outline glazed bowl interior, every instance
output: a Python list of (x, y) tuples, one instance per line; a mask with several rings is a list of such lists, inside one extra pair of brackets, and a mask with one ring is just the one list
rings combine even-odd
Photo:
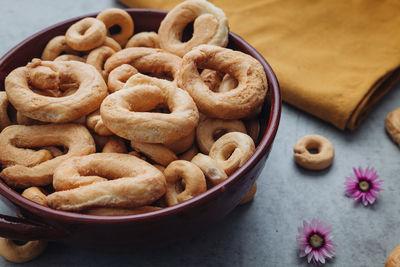
[[(280, 92), (277, 80), (271, 68), (262, 56), (253, 48), (240, 37), (230, 32), (228, 47), (251, 55), (261, 62), (267, 75), (269, 89), (259, 118), (260, 124), (260, 135), (257, 148), (253, 156), (239, 169), (223, 182), (213, 187), (202, 194), (190, 200), (172, 207), (168, 207), (157, 211), (142, 214), (123, 216), (98, 216), (76, 213), (60, 211), (39, 205), (21, 196), (20, 193), (7, 186), (3, 181), (0, 181), (0, 193), (9, 200), (18, 206), (28, 210), (33, 213), (62, 220), (70, 221), (95, 222), (107, 223), (142, 220), (158, 218), (169, 214), (178, 212), (187, 209), (200, 203), (206, 201), (234, 183), (241, 179), (241, 177), (268, 153), (271, 147), (278, 128), (281, 106)], [(45, 46), (50, 39), (58, 35), (64, 35), (68, 27), (81, 18), (91, 16), (95, 16), (97, 14), (89, 14), (83, 16), (71, 19), (60, 23), (45, 29), (33, 35), (22, 42), (11, 50), (0, 59), (0, 76), (1, 86), (0, 90), (4, 90), (4, 79), (13, 69), (25, 65), (34, 58), (40, 58), (42, 52)], [(127, 9), (133, 18), (135, 25), (135, 33), (145, 31), (157, 31), (160, 23), (167, 13), (163, 11), (140, 9)], [(187, 37), (190, 33), (184, 33)]]

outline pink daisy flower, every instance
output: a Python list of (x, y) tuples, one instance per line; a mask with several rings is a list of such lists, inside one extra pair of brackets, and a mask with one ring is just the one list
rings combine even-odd
[(345, 193), (350, 197), (356, 200), (360, 200), (366, 206), (369, 204), (373, 204), (378, 195), (379, 190), (380, 191), (384, 189), (381, 186), (383, 182), (382, 180), (377, 180), (378, 176), (374, 168), (367, 167), (364, 172), (360, 166), (358, 169), (354, 168), (353, 169), (355, 176), (347, 177), (345, 183), (344, 183), (346, 188)]
[(300, 247), (300, 257), (307, 257), (308, 264), (312, 261), (316, 264), (325, 264), (326, 260), (324, 259), (330, 259), (334, 257), (335, 251), (337, 246), (332, 240), (331, 234), (332, 230), (331, 227), (322, 222), (312, 218), (311, 224), (306, 221), (303, 221), (303, 227), (299, 227), (298, 230), (299, 234), (296, 238), (297, 243)]

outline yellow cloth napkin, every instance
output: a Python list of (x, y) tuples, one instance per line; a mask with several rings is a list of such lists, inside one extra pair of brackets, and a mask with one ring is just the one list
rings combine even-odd
[[(366, 116), (376, 102), (396, 84), (400, 78), (400, 0), (256, 0), (252, 1), (232, 0), (215, 0), (210, 2), (224, 10), (229, 20), (230, 30), (241, 36), (261, 53), (271, 65), (277, 76), (281, 87), (283, 100), (330, 123), (342, 130), (346, 129), (354, 130)], [(170, 10), (181, 1), (175, 0), (119, 0), (131, 7)]]

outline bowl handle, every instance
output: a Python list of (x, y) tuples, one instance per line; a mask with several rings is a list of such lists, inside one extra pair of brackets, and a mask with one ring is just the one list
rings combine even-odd
[(29, 220), (22, 218), (13, 217), (5, 215), (0, 215), (0, 236), (6, 238), (17, 240), (25, 241), (36, 240), (53, 240), (67, 237), (67, 232), (63, 230), (54, 228), (53, 226), (46, 225), (35, 221)]

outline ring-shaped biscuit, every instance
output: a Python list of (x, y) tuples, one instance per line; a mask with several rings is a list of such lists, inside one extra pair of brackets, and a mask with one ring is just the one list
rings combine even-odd
[(165, 146), (172, 150), (175, 154), (180, 154), (186, 151), (191, 148), (194, 142), (196, 134), (196, 132), (194, 129), (190, 134), (179, 139), (175, 141), (167, 143), (165, 143)]
[(215, 91), (220, 92), (226, 92), (232, 90), (238, 86), (238, 81), (228, 74), (225, 74), (217, 90)]
[(385, 267), (398, 267), (400, 264), (400, 246), (398, 246), (394, 249), (393, 249), (387, 258), (385, 263)]
[[(30, 126), (14, 125), (6, 127), (0, 134), (0, 161), (3, 167), (8, 166), (0, 172), (0, 177), (9, 185), (15, 188), (26, 188), (32, 186), (44, 186), (52, 183), (53, 175), (54, 171), (59, 164), (70, 157), (90, 154), (96, 152), (94, 141), (90, 133), (84, 126), (77, 124), (48, 124), (50, 125)], [(66, 154), (53, 158), (51, 152), (45, 149), (37, 151), (26, 149), (22, 147), (44, 147), (47, 146), (60, 146), (67, 147), (68, 151)]]
[(52, 154), (53, 158), (60, 156), (66, 153), (63, 153), (65, 152), (55, 146), (46, 146), (42, 148), (47, 150)]
[(247, 134), (245, 126), (243, 122), (239, 120), (230, 120), (214, 119), (208, 118), (198, 123), (196, 130), (196, 138), (197, 144), (199, 148), (203, 153), (208, 155), (212, 146), (218, 138), (225, 134), (229, 132), (241, 132)]
[[(193, 49), (183, 57), (177, 82), (179, 87), (185, 89), (193, 98), (200, 112), (204, 113), (207, 117), (226, 119), (239, 119), (250, 115), (262, 105), (268, 88), (266, 75), (262, 66), (258, 61), (249, 55), (229, 49), (210, 45), (202, 45)], [(238, 86), (231, 90), (224, 92), (214, 92), (210, 90), (201, 77), (197, 68), (206, 69), (214, 69), (228, 74), (238, 81)]]
[[(107, 87), (102, 77), (96, 69), (91, 65), (76, 61), (62, 61), (58, 62), (42, 61), (37, 59), (32, 61), (27, 67), (20, 67), (12, 71), (5, 79), (5, 87), (9, 101), (17, 110), (30, 118), (46, 122), (69, 122), (77, 119), (98, 109), (100, 104), (107, 94)], [(58, 75), (58, 79), (61, 84), (74, 82), (78, 84), (78, 88), (73, 94), (62, 97), (49, 97), (38, 94), (30, 89), (29, 80), (29, 73), (37, 67), (47, 67), (52, 70)]]
[(51, 39), (47, 44), (42, 53), (41, 58), (42, 60), (51, 61), (55, 59), (59, 56), (64, 53), (69, 54), (78, 55), (79, 52), (78, 52), (74, 50), (69, 46), (68, 45), (66, 41), (65, 36), (61, 35), (63, 36), (57, 36)]
[(238, 83), (237, 80), (228, 74), (223, 75), (222, 73), (210, 69), (206, 69), (202, 71), (200, 75), (204, 82), (209, 88), (211, 91), (216, 92), (225, 92), (233, 89), (237, 87)]
[[(125, 45), (129, 38), (133, 35), (134, 31), (134, 22), (131, 16), (125, 10), (116, 8), (111, 8), (103, 11), (98, 14), (96, 18), (104, 23), (108, 32), (108, 35), (118, 42), (122, 47)], [(113, 30), (114, 27), (118, 27), (118, 32), (114, 33)]]
[[(127, 81), (124, 89), (116, 92), (105, 98), (101, 105), (100, 112), (103, 121), (107, 128), (117, 135), (129, 140), (146, 143), (163, 143), (172, 142), (190, 134), (198, 124), (199, 115), (196, 106), (190, 96), (183, 90), (177, 87), (174, 83), (140, 74), (136, 74)], [(169, 109), (170, 113), (147, 112), (152, 110), (161, 104), (166, 105)]]
[(122, 49), (119, 43), (112, 38), (107, 36), (103, 44), (102, 45), (102, 46), (106, 46), (111, 48), (112, 49), (117, 52), (121, 50)]
[(95, 67), (107, 82), (108, 74), (108, 73), (102, 69), (106, 60), (114, 54), (117, 52), (115, 51), (109, 47), (103, 45), (90, 51), (86, 60), (86, 63), (91, 65)]
[(217, 163), (210, 157), (206, 155), (199, 153), (191, 159), (191, 162), (198, 166), (202, 171), (207, 179), (211, 184), (212, 185), (216, 185), (228, 178), (227, 174), (225, 173), (223, 169), (219, 167)]
[(133, 76), (133, 75), (138, 73), (137, 69), (132, 66), (128, 64), (122, 64), (116, 68), (111, 71), (108, 76), (108, 82), (107, 84), (109, 93), (113, 93), (122, 89), (128, 79)]
[(22, 263), (27, 262), (34, 259), (44, 252), (47, 246), (47, 242), (42, 240), (29, 241), (25, 244), (21, 245), (16, 244), (13, 240), (0, 237), (0, 255), (6, 259), (11, 262), (18, 263)]
[(2, 91), (1, 93), (0, 91), (0, 132), (6, 127), (10, 125), (11, 123), (10, 119), (9, 118), (7, 110), (8, 106), (8, 100), (6, 92)]
[(386, 130), (394, 142), (399, 146), (400, 146), (400, 108), (397, 108), (388, 114), (385, 120), (385, 126)]
[(54, 59), (54, 61), (77, 61), (85, 63), (86, 61), (87, 60), (79, 56), (70, 54), (64, 54), (62, 55), (61, 55)]
[(203, 173), (199, 167), (192, 163), (188, 161), (181, 160), (177, 160), (169, 164), (164, 171), (165, 178), (167, 183), (166, 194), (165, 196), (168, 206), (172, 206), (181, 203), (199, 195), (207, 190), (205, 177)]
[[(202, 44), (207, 44), (221, 46), (225, 47), (228, 42), (228, 34), (229, 30), (227, 17), (221, 9), (216, 7), (211, 3), (204, 0), (188, 0), (176, 6), (170, 11), (168, 13), (161, 23), (158, 32), (160, 43), (160, 47), (182, 57), (193, 48)], [(186, 25), (194, 21), (192, 38), (188, 41), (184, 43), (181, 41), (183, 32)]]
[(114, 135), (109, 137), (102, 150), (102, 153), (126, 153), (128, 152), (126, 146), (126, 145), (123, 139)]
[[(334, 157), (334, 148), (332, 144), (328, 139), (324, 137), (319, 135), (314, 134), (304, 136), (298, 140), (294, 146), (294, 158), (297, 164), (301, 166), (306, 169), (315, 170), (320, 170), (324, 169), (328, 167), (332, 164)], [(312, 153), (314, 149), (316, 153)]]
[(99, 135), (104, 136), (109, 136), (113, 135), (113, 131), (112, 133), (104, 124), (100, 115), (100, 111), (98, 110), (96, 110), (96, 111), (90, 114), (86, 117), (86, 124), (88, 128), (93, 130), (93, 131)]
[(127, 154), (113, 153), (98, 153), (80, 157), (74, 157), (64, 161), (55, 171), (54, 182), (63, 188), (67, 188), (69, 190), (59, 191), (51, 194), (47, 196), (47, 206), (61, 210), (77, 211), (87, 209), (93, 207), (103, 207), (134, 208), (148, 205), (160, 198), (165, 193), (166, 187), (166, 183), (164, 175), (156, 168), (150, 164), (136, 157)]
[(251, 118), (253, 119), (244, 120), (244, 124), (246, 128), (247, 133), (253, 140), (255, 144), (258, 140), (259, 135), (260, 131), (260, 126), (259, 119), (257, 118)]
[(66, 42), (68, 46), (77, 51), (87, 51), (98, 47), (102, 45), (106, 38), (107, 30), (103, 22), (97, 19), (91, 17), (87, 17), (77, 22), (70, 26), (66, 32), (65, 37)]
[(107, 60), (103, 68), (109, 73), (114, 69), (123, 64), (129, 64), (136, 68), (139, 72), (144, 74), (146, 73), (165, 74), (169, 76), (174, 80), (177, 78), (180, 67), (181, 62), (181, 58), (164, 50), (160, 49), (143, 47), (129, 47), (131, 48), (126, 48), (116, 53)]
[(29, 187), (23, 191), (21, 195), (26, 198), (38, 204), (45, 206), (47, 206), (46, 201), (46, 195), (42, 190), (41, 188), (37, 187)]
[(197, 147), (196, 144), (192, 144), (194, 145), (189, 149), (183, 153), (179, 155), (179, 159), (182, 160), (191, 161), (195, 155), (197, 155), (199, 152)]
[(145, 47), (156, 48), (160, 48), (159, 39), (158, 34), (155, 32), (141, 32), (132, 36), (126, 44), (125, 48), (132, 47)]
[(170, 149), (164, 145), (162, 144), (147, 143), (137, 142), (131, 141), (131, 147), (136, 151), (142, 153), (155, 162), (163, 166), (166, 166), (172, 162), (178, 159), (175, 153)]
[(244, 165), (247, 160), (252, 156), (255, 150), (255, 146), (253, 141), (250, 136), (246, 134), (238, 132), (231, 132), (224, 135), (217, 140), (213, 145), (210, 151), (209, 156), (214, 159), (221, 168), (225, 171), (227, 175), (231, 175), (234, 171)]
[(44, 123), (30, 118), (22, 114), (21, 112), (17, 111), (16, 116), (17, 124), (22, 125), (29, 125), (42, 124)]
[(205, 69), (201, 72), (200, 76), (202, 79), (205, 85), (212, 91), (216, 92), (223, 78), (223, 74), (217, 71), (210, 69)]

